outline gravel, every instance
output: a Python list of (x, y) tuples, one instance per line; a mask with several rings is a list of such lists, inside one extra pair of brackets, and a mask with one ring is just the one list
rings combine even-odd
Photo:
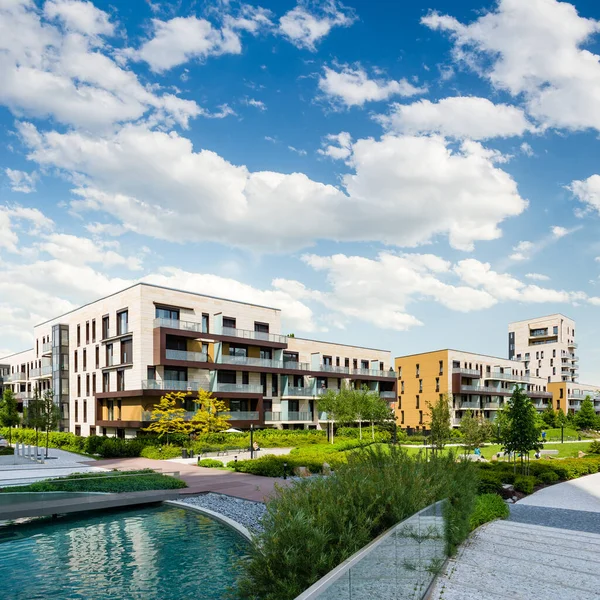
[(266, 508), (263, 503), (251, 501), (214, 493), (209, 493), (195, 496), (188, 496), (180, 501), (195, 506), (212, 510), (221, 514), (231, 519), (244, 526), (252, 532), (257, 533), (262, 532), (262, 526), (261, 521), (266, 512)]
[(600, 534), (600, 519), (597, 513), (589, 511), (573, 510), (523, 505), (518, 503), (510, 506), (510, 516), (508, 520), (523, 523), (593, 533)]

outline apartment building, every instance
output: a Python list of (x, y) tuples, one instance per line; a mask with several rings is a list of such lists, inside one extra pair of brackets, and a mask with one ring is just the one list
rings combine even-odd
[(4, 385), (10, 385), (23, 405), (36, 389), (52, 389), (61, 413), (60, 429), (82, 435), (101, 434), (131, 437), (148, 424), (155, 402), (168, 391), (189, 391), (184, 404), (187, 419), (192, 417), (195, 406), (193, 400), (199, 389), (209, 390), (217, 398), (224, 400), (231, 412), (231, 427), (255, 427), (305, 428), (319, 427), (325, 415), (317, 413), (317, 399), (327, 388), (339, 389), (344, 385), (359, 387), (366, 385), (394, 404), (396, 397), (396, 378), (389, 351), (289, 337), (281, 333), (280, 310), (256, 305), (140, 283), (34, 327), (34, 348), (0, 359), (5, 368)]
[(579, 358), (576, 354), (577, 344), (575, 340), (575, 321), (561, 314), (556, 314), (548, 316), (510, 323), (508, 327), (508, 358), (524, 361), (528, 375), (545, 378), (547, 382), (576, 382), (578, 378), (578, 362)]
[(395, 358), (395, 367), (398, 378), (398, 402), (395, 410), (399, 426), (417, 430), (427, 429), (429, 418), (428, 404), (436, 402), (445, 395), (451, 404), (452, 426), (458, 426), (466, 411), (470, 410), (493, 421), (498, 411), (511, 395), (516, 385), (522, 386), (540, 412), (552, 404), (553, 396), (546, 379), (529, 375), (524, 362), (449, 349), (445, 349), (399, 357)]
[(552, 392), (554, 400), (554, 407), (556, 410), (561, 409), (566, 413), (575, 413), (579, 411), (583, 400), (589, 396), (593, 402), (596, 413), (600, 415), (600, 386), (586, 384), (561, 381), (562, 382), (552, 382), (548, 384), (548, 389)]

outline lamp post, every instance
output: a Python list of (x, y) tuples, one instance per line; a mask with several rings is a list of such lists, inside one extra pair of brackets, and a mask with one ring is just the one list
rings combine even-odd
[(250, 456), (252, 460), (254, 457), (253, 437), (253, 432), (254, 428), (252, 423), (250, 426)]
[(287, 462), (284, 462), (283, 465), (283, 473), (284, 471), (283, 478), (286, 479), (287, 479)]

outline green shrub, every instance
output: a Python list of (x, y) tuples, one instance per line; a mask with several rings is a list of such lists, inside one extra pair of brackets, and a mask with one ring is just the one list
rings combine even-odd
[(485, 470), (483, 471), (478, 472), (478, 494), (500, 493), (502, 489), (502, 481), (500, 473)]
[(0, 449), (0, 456), (5, 456), (14, 455), (14, 449), (10, 447), (3, 447), (1, 448)]
[(423, 508), (442, 498), (451, 497), (449, 539), (455, 545), (464, 533), (463, 523), (466, 519), (468, 533), (469, 517), (475, 495), (476, 479), (474, 466), (469, 462), (457, 463), (454, 456), (433, 457), (427, 462), (423, 456), (410, 457), (402, 448), (385, 449), (377, 447), (348, 454), (348, 464), (340, 466), (335, 475), (328, 478), (310, 478), (278, 490), (274, 499), (267, 504), (267, 513), (262, 520), (264, 531), (254, 539), (247, 559), (242, 564), (242, 574), (238, 584), (237, 596), (246, 600), (291, 600), (332, 569), (383, 532)]
[(509, 509), (507, 505), (499, 495), (491, 493), (480, 495), (476, 498), (474, 508), (470, 518), (470, 525), (471, 531), (483, 524), (496, 519), (506, 519), (509, 515)]
[(551, 484), (555, 483), (559, 481), (559, 477), (557, 473), (551, 470), (547, 470), (539, 473), (536, 478), (539, 483)]
[(111, 438), (105, 437), (102, 443), (97, 449), (97, 453), (101, 455), (104, 458), (139, 457), (144, 447), (144, 443), (136, 439), (126, 440), (127, 439)]
[(536, 479), (534, 476), (530, 476), (518, 475), (515, 479), (514, 486), (515, 490), (519, 491), (526, 494), (530, 494), (533, 492), (536, 481)]
[(142, 457), (157, 460), (166, 460), (183, 456), (182, 455), (182, 448), (170, 445), (166, 445), (162, 446), (147, 446), (142, 448), (140, 455)]
[(197, 464), (199, 467), (212, 468), (223, 468), (223, 464), (221, 461), (212, 459), (199, 459)]
[(600, 440), (595, 440), (590, 443), (590, 444), (587, 451), (591, 454), (600, 454)]

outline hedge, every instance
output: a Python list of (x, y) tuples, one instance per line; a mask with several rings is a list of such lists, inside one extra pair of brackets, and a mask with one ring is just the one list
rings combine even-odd
[(210, 468), (223, 468), (224, 466), (222, 462), (218, 460), (212, 459), (199, 459), (197, 464), (199, 467)]

